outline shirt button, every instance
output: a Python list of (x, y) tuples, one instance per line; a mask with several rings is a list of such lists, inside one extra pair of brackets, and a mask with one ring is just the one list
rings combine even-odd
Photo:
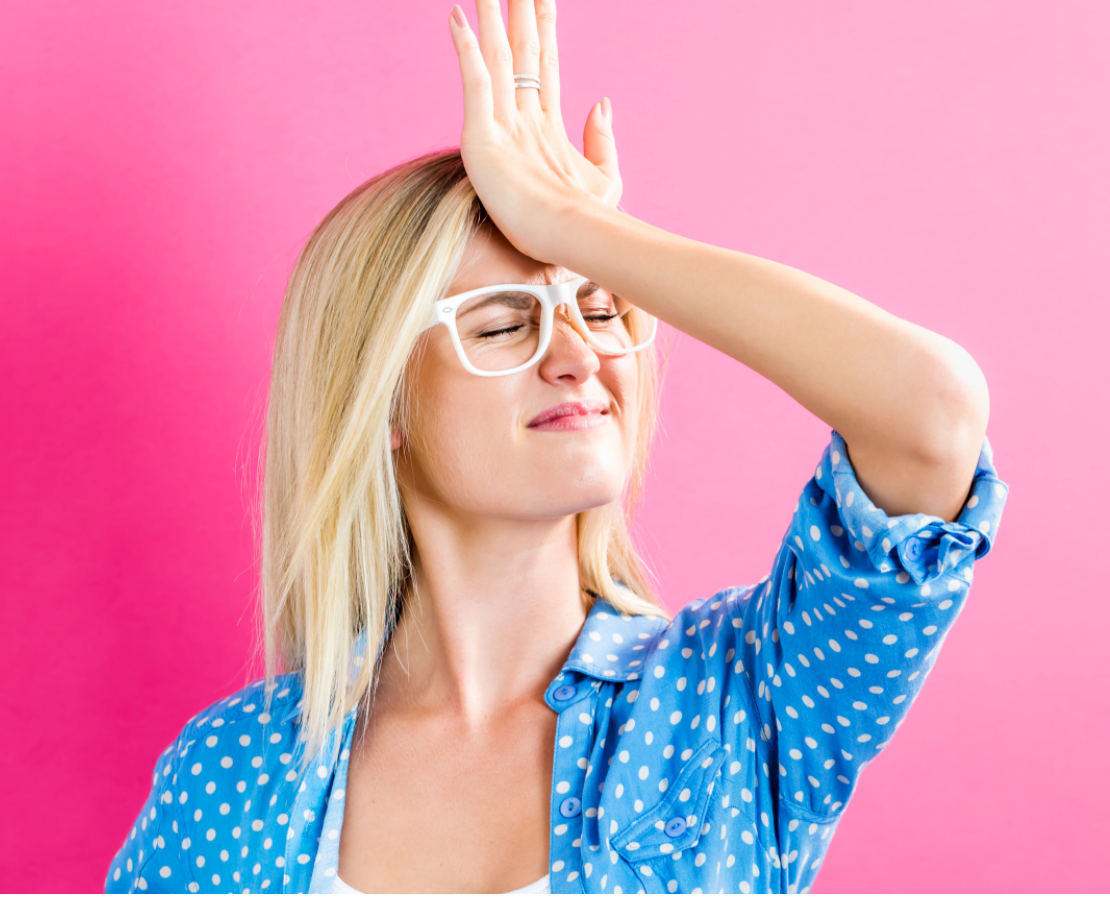
[(557, 687), (553, 694), (555, 700), (560, 701), (565, 701), (574, 697), (577, 692), (575, 688), (568, 685)]
[(905, 555), (908, 560), (913, 561), (919, 558), (921, 554), (921, 541), (916, 537), (911, 537), (906, 541), (905, 548)]
[(581, 802), (578, 798), (568, 797), (562, 801), (559, 808), (561, 815), (567, 818), (573, 818), (578, 816), (581, 811)]
[(673, 838), (680, 836), (685, 832), (687, 827), (685, 819), (681, 817), (675, 817), (668, 821), (664, 827), (664, 831), (667, 836)]

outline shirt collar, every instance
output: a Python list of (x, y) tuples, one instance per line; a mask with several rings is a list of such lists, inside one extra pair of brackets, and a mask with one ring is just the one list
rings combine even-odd
[(606, 599), (599, 598), (593, 605), (579, 635), (577, 641), (561, 671), (575, 671), (598, 679), (623, 682), (640, 679), (644, 662), (651, 648), (669, 623), (661, 616), (631, 615), (618, 612)]

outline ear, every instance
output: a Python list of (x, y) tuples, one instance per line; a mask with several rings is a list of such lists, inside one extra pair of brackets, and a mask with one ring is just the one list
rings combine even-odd
[(391, 428), (390, 433), (390, 440), (391, 450), (394, 451), (398, 450), (401, 446), (402, 442), (402, 436), (398, 429), (394, 428)]

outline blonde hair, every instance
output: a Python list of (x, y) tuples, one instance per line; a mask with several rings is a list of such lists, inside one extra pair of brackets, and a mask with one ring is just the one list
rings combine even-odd
[[(280, 669), (303, 672), (302, 736), (312, 754), (373, 685), (376, 664), (411, 582), (412, 541), (396, 479), (390, 440), (391, 424), (403, 421), (407, 395), (406, 364), (434, 304), (445, 293), (474, 232), (489, 221), (466, 175), (457, 149), (419, 158), (385, 172), (351, 192), (319, 224), (300, 253), (284, 296), (275, 348), (267, 417), (262, 516), (262, 597), (266, 666), (270, 678)], [(621, 613), (670, 616), (659, 606), (629, 535), (626, 518), (641, 494), (656, 415), (659, 368), (655, 352), (640, 352), (638, 356), (640, 425), (633, 469), (624, 501), (578, 513), (578, 554), (583, 589), (604, 597)], [(355, 665), (355, 637), (364, 633), (369, 665)], [(636, 311), (632, 327), (642, 332), (645, 317)]]

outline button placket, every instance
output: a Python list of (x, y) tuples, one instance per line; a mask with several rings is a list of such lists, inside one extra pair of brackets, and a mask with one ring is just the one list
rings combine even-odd
[(599, 693), (590, 681), (584, 679), (577, 682), (566, 682), (548, 693), (557, 706), (558, 718), (553, 768), (550, 851), (551, 892), (575, 892), (584, 890), (581, 845), (585, 818), (582, 797), (587, 769), (579, 765), (579, 760), (588, 758)]

